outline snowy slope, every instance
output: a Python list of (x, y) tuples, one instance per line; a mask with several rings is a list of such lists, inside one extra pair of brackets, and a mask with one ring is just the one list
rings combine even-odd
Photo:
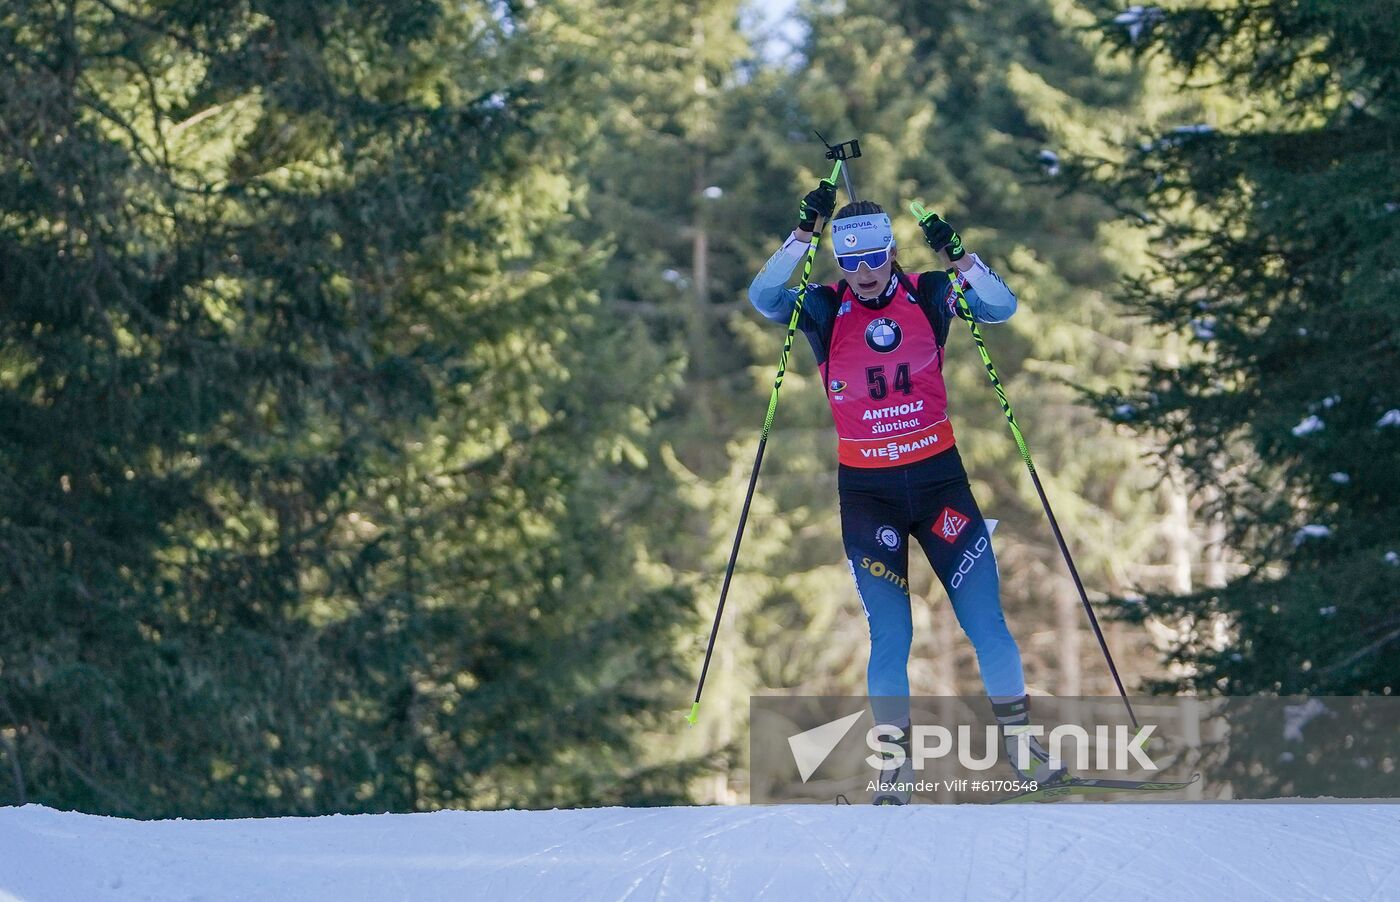
[(858, 899), (1035, 900), (1266, 899), (1400, 900), (1400, 805), (1238, 803), (1234, 804), (1066, 804), (1031, 806), (922, 806), (897, 809), (856, 806), (799, 806), (736, 808), (606, 809), (538, 812), (472, 812), (260, 820), (139, 822), (60, 812), (37, 806), (0, 809), (0, 900), (167, 900), (702, 899)]

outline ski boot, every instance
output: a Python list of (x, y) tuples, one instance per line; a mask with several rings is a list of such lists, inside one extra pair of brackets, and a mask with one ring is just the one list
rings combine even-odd
[(912, 793), (912, 787), (915, 777), (912, 763), (910, 730), (905, 726), (902, 737), (896, 739), (892, 734), (881, 734), (880, 740), (898, 745), (903, 750), (903, 760), (897, 766), (893, 763), (897, 758), (891, 754), (885, 754), (886, 762), (879, 775), (879, 782), (872, 798), (872, 805), (904, 805), (909, 803)]
[[(1071, 775), (1065, 765), (1052, 766), (1050, 755), (1036, 736), (1026, 735), (1029, 731), (1029, 704), (1026, 696), (1006, 702), (993, 702), (993, 708), (1000, 726), (1008, 762), (1022, 782), (1035, 782), (1041, 788), (1070, 779)], [(1027, 745), (1028, 759), (1024, 767), (1020, 763), (1022, 744)]]

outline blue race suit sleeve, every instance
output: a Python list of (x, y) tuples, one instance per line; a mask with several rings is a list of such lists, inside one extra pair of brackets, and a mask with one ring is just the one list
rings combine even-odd
[(798, 294), (798, 288), (787, 287), (792, 274), (807, 252), (809, 245), (797, 239), (794, 232), (769, 259), (751, 282), (748, 291), (749, 302), (766, 318), (772, 321), (786, 323), (790, 320)]
[(973, 265), (962, 273), (965, 295), (974, 320), (981, 323), (1001, 323), (1007, 321), (1017, 310), (1017, 300), (1015, 295), (997, 274), (993, 271), (974, 253), (970, 255)]

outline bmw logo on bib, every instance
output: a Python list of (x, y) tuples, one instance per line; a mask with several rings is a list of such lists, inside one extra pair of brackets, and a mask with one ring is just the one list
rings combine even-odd
[(902, 334), (898, 323), (888, 318), (879, 318), (870, 323), (865, 332), (865, 338), (868, 346), (877, 352), (886, 353), (895, 350), (901, 342)]

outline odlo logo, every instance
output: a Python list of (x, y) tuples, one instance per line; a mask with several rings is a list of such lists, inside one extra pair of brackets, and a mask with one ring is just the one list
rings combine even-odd
[(972, 570), (978, 560), (990, 545), (986, 537), (981, 537), (972, 545), (965, 550), (956, 570), (949, 581), (950, 587), (955, 589), (959, 587), (968, 573)]

